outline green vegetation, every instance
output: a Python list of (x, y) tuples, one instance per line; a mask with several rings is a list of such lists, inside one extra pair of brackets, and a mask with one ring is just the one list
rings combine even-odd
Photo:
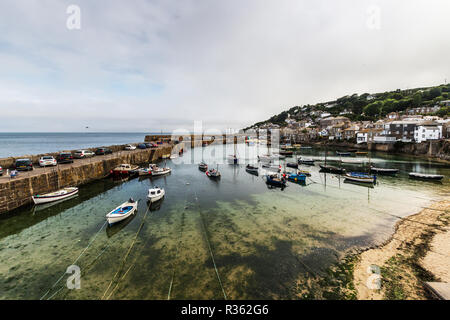
[[(409, 108), (425, 106), (433, 106), (440, 103), (441, 101), (448, 100), (450, 95), (450, 84), (446, 84), (432, 87), (403, 90), (398, 89), (394, 91), (374, 94), (365, 93), (360, 95), (356, 94), (344, 96), (334, 101), (312, 105), (306, 105), (302, 107), (296, 106), (291, 108), (276, 115), (265, 121), (259, 122), (252, 126), (260, 126), (269, 123), (277, 124), (281, 126), (285, 126), (285, 121), (289, 116), (297, 121), (307, 119), (314, 120), (310, 113), (313, 111), (324, 112), (328, 112), (333, 116), (337, 116), (341, 113), (349, 113), (344, 115), (353, 121), (361, 121), (368, 120), (375, 121), (383, 117), (392, 112), (402, 112)], [(450, 116), (450, 107), (443, 107), (435, 114), (441, 116)], [(251, 128), (249, 127), (243, 130)]]

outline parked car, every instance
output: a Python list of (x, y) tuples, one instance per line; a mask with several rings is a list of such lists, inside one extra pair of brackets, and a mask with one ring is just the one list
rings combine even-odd
[(105, 148), (101, 147), (103, 148), (98, 148), (95, 152), (96, 155), (101, 155), (112, 154), (113, 152), (112, 150), (108, 148)]
[(158, 145), (154, 143), (150, 143), (150, 145), (153, 149), (154, 148), (158, 147)]
[(94, 152), (87, 150), (78, 150), (73, 154), (74, 158), (78, 158), (78, 159), (90, 157), (94, 156), (95, 154)]
[(72, 154), (67, 152), (63, 152), (65, 153), (60, 153), (57, 158), (57, 162), (62, 164), (63, 163), (72, 163), (74, 162)]
[(31, 160), (29, 159), (17, 159), (15, 163), (15, 169), (18, 171), (29, 171), (33, 170), (33, 165)]
[(52, 156), (44, 156), (39, 159), (39, 164), (41, 167), (52, 166), (56, 166), (57, 164), (57, 163), (56, 159)]
[(3, 169), (0, 165), (0, 176), (4, 175), (3, 174)]
[(147, 148), (146, 144), (139, 144), (137, 147), (137, 148), (142, 149), (146, 149)]
[(127, 150), (135, 150), (136, 148), (136, 146), (129, 144), (127, 145), (126, 145), (124, 149)]

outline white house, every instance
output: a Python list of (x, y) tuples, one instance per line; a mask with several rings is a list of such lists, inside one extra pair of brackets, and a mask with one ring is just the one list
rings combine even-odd
[(419, 124), (415, 127), (414, 134), (414, 140), (418, 143), (430, 140), (439, 140), (442, 136), (442, 124), (430, 121), (426, 121), (428, 122), (423, 122)]

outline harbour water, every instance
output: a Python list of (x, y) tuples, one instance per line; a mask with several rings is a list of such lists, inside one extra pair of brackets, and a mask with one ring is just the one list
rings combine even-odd
[[(78, 196), (65, 202), (39, 207), (24, 208), (0, 218), (0, 299), (272, 299), (322, 298), (311, 292), (309, 279), (322, 277), (331, 266), (350, 250), (379, 244), (389, 238), (397, 221), (402, 217), (418, 212), (432, 202), (449, 196), (450, 168), (446, 165), (410, 157), (372, 154), (370, 160), (380, 166), (401, 169), (397, 177), (379, 177), (377, 185), (372, 188), (345, 183), (338, 175), (319, 173), (318, 166), (301, 168), (312, 171), (305, 185), (289, 183), (285, 190), (268, 188), (262, 177), (263, 169), (258, 177), (247, 173), (244, 164), (237, 166), (221, 164), (222, 156), (233, 153), (233, 146), (214, 145), (188, 151), (179, 159), (166, 162), (173, 170), (169, 176), (118, 181), (104, 179), (82, 187)], [(137, 215), (112, 227), (105, 226), (105, 214), (131, 197), (140, 200)], [(446, 177), (443, 183), (424, 182), (407, 179), (409, 170), (442, 174)], [(238, 152), (241, 162), (256, 163), (256, 154), (266, 153), (257, 146), (238, 145)], [(66, 268), (76, 264), (81, 270), (81, 289), (68, 290)], [(203, 158), (213, 168), (218, 163), (223, 178), (217, 181), (208, 179), (195, 163)], [(166, 189), (166, 197), (161, 203), (149, 206), (145, 199), (148, 188), (156, 185)], [(323, 158), (323, 150), (301, 151), (305, 157)]]
[(70, 133), (0, 133), (0, 158), (25, 155), (38, 154), (85, 148), (105, 146), (138, 142), (143, 142), (146, 135), (152, 133), (96, 133), (92, 132)]

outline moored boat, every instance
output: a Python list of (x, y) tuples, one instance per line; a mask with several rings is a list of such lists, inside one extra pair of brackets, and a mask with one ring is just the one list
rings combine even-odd
[(258, 175), (259, 171), (259, 168), (255, 166), (253, 166), (249, 164), (246, 167), (246, 171), (249, 173)]
[(136, 171), (138, 168), (138, 166), (136, 166), (128, 164), (121, 164), (112, 170), (112, 174), (118, 175), (121, 174), (129, 174), (132, 172)]
[(199, 170), (203, 171), (207, 171), (208, 167), (208, 165), (204, 162), (203, 161), (199, 164), (198, 168), (199, 166)]
[(306, 180), (306, 175), (302, 174), (288, 174), (287, 177), (288, 180), (292, 182), (305, 182)]
[(354, 172), (349, 172), (351, 173), (346, 173), (345, 176), (346, 179), (351, 181), (363, 183), (372, 183), (372, 184), (376, 182), (376, 176), (374, 175), (375, 176), (368, 175), (364, 173)]
[(312, 176), (311, 175), (311, 173), (309, 171), (305, 170), (299, 170), (298, 169), (297, 174), (302, 174), (308, 177)]
[(285, 156), (291, 156), (295, 153), (293, 151), (285, 150), (280, 150), (279, 153), (280, 155)]
[(152, 176), (159, 176), (167, 174), (171, 172), (171, 168), (162, 168), (156, 167), (154, 168), (153, 168), (152, 172)]
[(156, 186), (155, 187), (148, 190), (148, 192), (147, 199), (151, 202), (155, 202), (161, 200), (165, 195), (165, 190)]
[(343, 156), (347, 157), (351, 156), (351, 153), (349, 152), (341, 152), (337, 151), (336, 154), (339, 156)]
[(69, 187), (57, 191), (41, 195), (36, 195), (32, 197), (33, 200), (35, 204), (42, 204), (57, 201), (68, 198), (78, 193), (78, 188), (74, 187)]
[(219, 171), (215, 169), (211, 169), (207, 171), (206, 170), (206, 175), (210, 178), (217, 179), (221, 177), (221, 175)]
[(266, 180), (266, 183), (270, 185), (278, 187), (282, 187), (282, 188), (286, 186), (286, 180), (283, 178), (279, 178), (278, 175), (267, 175), (265, 176)]
[(122, 204), (107, 214), (106, 217), (109, 224), (110, 225), (114, 223), (116, 223), (125, 219), (134, 214), (137, 209), (138, 203), (138, 201), (134, 201), (131, 197), (128, 201)]
[(305, 158), (301, 158), (298, 160), (298, 164), (309, 165), (313, 166), (314, 164), (314, 160), (312, 159)]
[(343, 174), (347, 171), (345, 169), (332, 166), (324, 165), (319, 165), (321, 169), (320, 168), (320, 172), (330, 173), (339, 174)]
[(410, 172), (412, 173), (409, 173), (409, 178), (423, 180), (430, 180), (439, 181), (443, 179), (445, 177), (442, 175), (430, 174), (426, 174), (414, 172)]
[(396, 175), (394, 174), (398, 173), (399, 169), (397, 169), (381, 168), (371, 167), (370, 170), (371, 173), (376, 173), (382, 175)]
[(286, 163), (286, 166), (292, 168), (298, 168), (298, 163)]

